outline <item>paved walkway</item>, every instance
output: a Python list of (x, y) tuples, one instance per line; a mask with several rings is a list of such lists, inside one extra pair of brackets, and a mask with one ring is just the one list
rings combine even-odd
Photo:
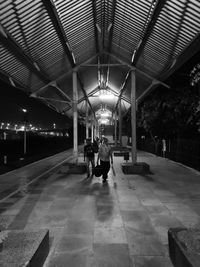
[[(17, 177), (13, 171), (9, 175), (16, 178), (21, 185), (15, 193), (1, 200), (0, 207), (0, 227), (6, 229), (39, 229), (46, 228), (50, 230), (50, 252), (43, 267), (59, 266), (79, 267), (172, 267), (168, 254), (168, 245), (167, 232), (170, 227), (200, 227), (200, 173), (164, 158), (156, 157), (150, 153), (138, 152), (138, 160), (149, 164), (153, 174), (144, 176), (138, 175), (124, 175), (121, 170), (122, 157), (114, 157), (114, 172), (110, 170), (108, 183), (103, 185), (100, 178), (85, 179), (86, 175), (80, 175), (68, 174), (65, 163), (43, 176), (41, 174), (27, 186), (23, 176), (20, 183), (19, 169)], [(84, 160), (80, 154), (79, 161)], [(35, 170), (39, 171), (35, 163)], [(1, 175), (0, 180), (6, 177)], [(31, 167), (32, 177), (34, 171)], [(27, 171), (29, 166), (24, 167)]]

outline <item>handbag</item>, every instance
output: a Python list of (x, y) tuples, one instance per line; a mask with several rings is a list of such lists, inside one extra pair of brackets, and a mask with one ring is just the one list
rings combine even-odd
[(94, 169), (94, 174), (96, 177), (100, 177), (102, 174), (102, 166), (100, 165), (96, 165)]

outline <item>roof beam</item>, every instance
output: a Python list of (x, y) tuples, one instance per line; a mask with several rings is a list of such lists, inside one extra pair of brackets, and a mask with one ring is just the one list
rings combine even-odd
[(175, 61), (174, 59), (169, 69), (162, 75), (161, 75), (160, 79), (165, 80), (171, 75), (186, 62), (191, 58), (198, 52), (199, 52), (200, 44), (200, 32), (196, 37), (186, 48), (179, 56)]
[[(62, 45), (65, 52), (66, 53), (69, 60), (72, 68), (75, 68), (76, 66), (75, 60), (73, 56), (73, 52), (70, 49), (69, 43), (66, 35), (62, 25), (60, 21), (60, 19), (55, 6), (52, 0), (48, 1), (44, 0), (42, 0), (47, 10), (51, 20), (55, 28)], [(82, 91), (86, 98), (87, 98), (87, 95), (83, 87), (80, 77), (77, 72), (77, 77), (81, 86)], [(91, 104), (88, 99), (88, 102), (94, 114), (95, 114), (92, 108)]]
[(144, 97), (148, 96), (146, 95), (150, 93), (154, 86), (159, 84), (160, 83), (155, 80), (152, 81), (152, 82), (148, 87), (136, 100), (136, 104), (138, 105)]
[[(129, 78), (130, 70), (136, 70), (136, 72), (141, 73), (139, 74), (143, 75), (148, 78), (155, 82), (157, 83), (155, 84), (160, 84), (168, 88), (169, 88), (169, 84), (168, 86), (165, 82), (164, 84), (163, 82), (158, 80), (142, 71), (135, 67), (120, 59), (114, 55), (110, 53), (104, 52), (105, 54), (109, 54), (110, 56), (121, 64), (121, 66), (127, 66), (129, 69), (126, 75), (124, 82), (122, 83), (119, 95), (119, 97), (121, 97), (125, 89), (126, 84)], [(115, 110), (116, 110), (119, 102), (119, 98), (116, 104)]]
[(81, 80), (77, 72), (77, 75), (81, 88), (84, 95), (85, 99), (87, 99), (89, 105), (95, 117), (95, 113), (90, 102), (86, 92), (85, 91), (83, 87), (82, 81)]
[(14, 84), (14, 86), (26, 92), (27, 90), (26, 86), (22, 84), (22, 83), (6, 73), (2, 70), (0, 68), (0, 72), (1, 80), (3, 80), (5, 83), (10, 84), (13, 86), (13, 82)]
[(36, 96), (36, 98), (49, 101), (57, 102), (62, 103), (69, 104), (69, 102), (67, 101), (61, 100), (57, 100), (53, 98), (42, 97), (40, 96)]
[[(90, 65), (90, 63), (93, 59), (98, 58), (99, 54), (95, 54), (95, 55), (89, 58), (89, 59), (78, 65), (76, 65), (76, 67), (72, 68), (76, 71), (78, 71), (80, 67), (86, 66)], [(99, 65), (97, 64), (96, 64), (97, 66)]]
[(72, 101), (68, 95), (62, 91), (54, 80), (53, 82), (49, 83), (47, 83), (49, 84), (41, 88), (36, 92), (35, 92), (30, 95), (31, 97), (35, 97), (38, 98), (38, 93), (46, 89), (48, 89), (49, 86), (51, 86), (57, 89), (61, 94), (62, 95), (66, 98), (68, 103), (71, 103)]
[[(116, 0), (113, 0), (111, 17), (111, 21), (110, 25), (109, 25), (107, 30), (109, 33), (108, 48), (108, 52), (111, 52), (112, 41), (113, 37), (113, 32), (114, 24), (115, 14), (116, 4)], [(110, 65), (109, 67), (108, 65), (107, 70), (106, 84), (108, 84), (109, 80), (109, 69)], [(110, 60), (111, 59), (108, 59), (108, 63)]]
[(107, 63), (103, 64), (105, 63), (99, 64), (86, 64), (82, 63), (84, 64), (80, 64), (80, 67), (116, 67), (123, 66), (123, 65), (127, 66), (127, 64), (115, 63)]
[[(40, 69), (36, 62), (32, 61), (32, 60), (25, 52), (20, 46), (9, 33), (7, 30), (2, 27), (2, 25), (1, 24), (0, 37), (0, 41), (2, 41), (6, 48), (8, 48), (11, 52), (15, 54), (15, 55), (21, 62), (29, 67), (44, 83), (48, 83), (48, 85), (41, 88), (36, 92), (33, 93), (29, 96), (33, 97), (37, 97), (37, 95), (36, 94), (41, 91), (48, 87), (50, 85), (55, 87), (68, 101), (69, 102), (71, 102), (71, 100), (59, 87), (56, 83), (57, 82), (52, 82)], [(56, 108), (55, 106), (55, 110), (57, 110)]]
[(157, 2), (151, 18), (147, 26), (145, 32), (144, 30), (143, 36), (139, 43), (137, 48), (136, 49), (134, 57), (132, 63), (132, 65), (136, 65), (142, 53), (148, 39), (152, 32), (154, 26), (161, 11), (165, 4), (166, 0), (157, 0)]
[(1, 43), (2, 42), (6, 49), (7, 49), (12, 52), (15, 56), (17, 58), (25, 65), (31, 70), (45, 83), (50, 81), (50, 80), (45, 74), (41, 72), (40, 68), (37, 63), (32, 60), (31, 57), (29, 57), (23, 49), (10, 34), (1, 24), (0, 39)]
[(118, 1), (114, 0), (112, 1), (113, 3), (112, 7), (111, 22), (111, 26), (110, 30), (108, 29), (106, 30), (109, 30), (109, 37), (108, 48), (108, 52), (111, 52), (111, 48), (113, 35), (114, 21), (115, 17), (116, 3)]
[(47, 0), (42, 0), (43, 3), (46, 8), (46, 9), (55, 28), (61, 43), (65, 52), (66, 53), (72, 67), (75, 67), (75, 63), (74, 59), (72, 55), (72, 51), (70, 50), (69, 43), (62, 25), (60, 21), (60, 19), (55, 6), (52, 0), (46, 1)]
[(91, 0), (92, 4), (93, 15), (94, 25), (95, 42), (96, 48), (96, 52), (99, 53), (99, 47), (98, 42), (99, 44), (98, 37), (98, 32), (96, 24), (97, 25), (96, 7), (96, 4), (95, 6), (96, 1), (92, 0)]
[(121, 99), (128, 103), (128, 104), (132, 104), (131, 103), (130, 99), (125, 98), (127, 97), (121, 96)]

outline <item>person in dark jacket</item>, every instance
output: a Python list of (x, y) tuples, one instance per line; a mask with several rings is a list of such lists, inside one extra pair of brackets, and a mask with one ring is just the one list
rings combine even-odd
[(95, 168), (94, 159), (95, 154), (94, 152), (94, 148), (91, 142), (91, 140), (92, 139), (88, 138), (86, 140), (86, 145), (84, 147), (84, 161), (86, 161), (87, 165), (87, 178), (91, 177), (90, 176), (90, 163), (92, 167), (92, 174), (91, 176), (95, 175), (94, 174), (94, 166)]

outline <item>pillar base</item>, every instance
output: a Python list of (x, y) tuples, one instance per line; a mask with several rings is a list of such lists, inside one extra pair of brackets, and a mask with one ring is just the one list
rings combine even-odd
[(124, 174), (153, 174), (150, 172), (150, 168), (148, 164), (143, 162), (138, 162), (140, 163), (125, 163), (121, 164), (122, 170)]
[(83, 174), (87, 172), (87, 164), (85, 163), (66, 163), (62, 165), (61, 171), (62, 173), (73, 174)]
[(13, 230), (3, 231), (2, 233), (6, 232), (7, 236), (3, 242), (2, 249), (0, 252), (0, 266), (27, 266), (32, 267), (36, 266), (38, 267), (42, 267), (47, 256), (49, 251), (49, 230), (42, 229), (44, 230), (34, 230), (28, 231), (22, 230)]
[(200, 262), (200, 242), (199, 238), (200, 234), (200, 230), (198, 229), (175, 228), (174, 228), (170, 228), (168, 231), (169, 251), (169, 255), (174, 267), (184, 266), (185, 267), (198, 267)]

